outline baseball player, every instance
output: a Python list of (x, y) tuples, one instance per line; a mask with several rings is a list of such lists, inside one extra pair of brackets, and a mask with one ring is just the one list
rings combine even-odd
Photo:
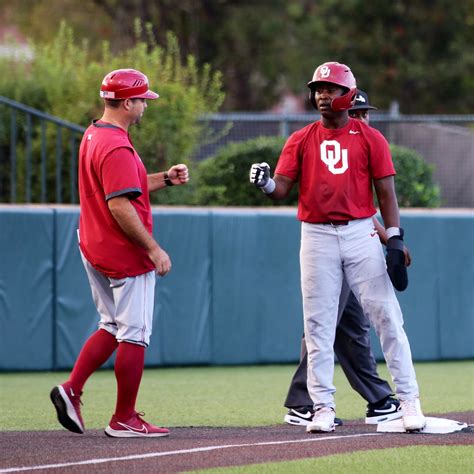
[[(403, 318), (388, 271), (401, 287), (407, 282), (403, 243), (403, 238), (394, 184), (395, 173), (387, 141), (378, 131), (360, 121), (349, 117), (348, 110), (353, 106), (357, 89), (356, 80), (348, 66), (335, 62), (328, 62), (317, 67), (309, 84), (311, 102), (321, 112), (321, 119), (292, 134), (282, 151), (272, 180), (267, 163), (253, 164), (250, 171), (250, 180), (272, 199), (284, 199), (295, 183), (299, 182), (298, 218), (301, 222), (301, 237), (300, 260), (305, 335), (308, 353), (308, 389), (315, 411), (312, 421), (306, 428), (308, 432), (329, 432), (335, 430), (335, 410), (333, 377), (334, 369), (334, 346), (339, 297), (345, 279), (378, 335), (403, 413), (402, 420), (406, 431), (423, 429), (426, 421), (421, 409), (418, 387), (407, 336), (403, 328)], [(372, 219), (375, 213), (372, 185), (376, 192), (387, 235), (387, 254), (386, 259)]]
[[(365, 421), (368, 424), (375, 424), (400, 418), (402, 414), (399, 408), (399, 401), (394, 397), (389, 384), (378, 376), (376, 362), (370, 347), (370, 325), (355, 297), (351, 291), (345, 305), (340, 302), (334, 346), (334, 350), (340, 364), (351, 386), (368, 402)], [(295, 425), (306, 426), (311, 422), (314, 412), (311, 399), (307, 389), (307, 350), (304, 335), (301, 344), (300, 362), (293, 376), (284, 405), (289, 410), (284, 418), (285, 422)], [(369, 104), (368, 94), (358, 88), (354, 105), (349, 111), (350, 116), (369, 124), (369, 110), (375, 108)], [(377, 229), (382, 243), (386, 243), (385, 230), (374, 216), (374, 225)], [(406, 246), (404, 250), (407, 267), (411, 262), (411, 257)], [(342, 425), (340, 418), (335, 418), (335, 425)]]
[(50, 397), (56, 409), (59, 422), (70, 431), (84, 434), (84, 425), (80, 410), (82, 390), (89, 376), (116, 352), (115, 369), (117, 384), (117, 395), (115, 412), (104, 432), (111, 437), (160, 437), (169, 435), (168, 429), (155, 426), (143, 419), (144, 414), (136, 411), (135, 404), (144, 367), (145, 348), (149, 345), (152, 324), (156, 275), (165, 276), (171, 269), (171, 258), (152, 236), (152, 217), (149, 193), (170, 186), (187, 184), (188, 170), (185, 164), (174, 165), (166, 172), (148, 174), (128, 135), (130, 125), (139, 123), (147, 107), (147, 100), (159, 98), (158, 94), (150, 90), (147, 77), (139, 71), (132, 69), (119, 69), (106, 74), (100, 89), (100, 96), (104, 99), (105, 107), (101, 119), (93, 121), (84, 134), (79, 151), (79, 189), (80, 201), (79, 244), (82, 259), (92, 291), (92, 296), (100, 316), (99, 329), (85, 342), (67, 382), (53, 388)]

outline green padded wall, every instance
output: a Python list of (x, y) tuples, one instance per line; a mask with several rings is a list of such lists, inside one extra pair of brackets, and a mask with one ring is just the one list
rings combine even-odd
[(0, 370), (35, 369), (49, 369), (53, 367), (54, 347), (54, 327), (53, 323), (55, 294), (54, 289), (54, 265), (53, 250), (54, 246), (53, 211), (47, 208), (34, 208), (18, 206), (0, 206)]
[[(473, 251), (474, 235), (474, 210), (402, 210), (401, 223), (406, 232), (405, 242), (411, 253), (413, 261), (409, 269), (409, 285), (406, 291), (397, 294), (404, 314), (405, 328), (411, 344), (414, 360), (442, 360), (470, 358), (474, 357), (474, 255)], [(379, 359), (383, 358), (376, 336), (372, 335), (374, 354)]]
[[(168, 276), (157, 279), (153, 333), (146, 357), (146, 366), (161, 366), (207, 364), (248, 364), (296, 362), (303, 328), (299, 274), (299, 252), (300, 226), (293, 208), (226, 209), (157, 207), (153, 209), (154, 235), (171, 257), (173, 268)], [(79, 210), (76, 206), (0, 206), (0, 370), (35, 370), (66, 369), (71, 367), (84, 341), (97, 327), (97, 316), (78, 249), (76, 232)], [(398, 295), (415, 361), (474, 358), (474, 303), (473, 299), (474, 263), (473, 253), (474, 231), (474, 213), (470, 210), (402, 210), (402, 222), (413, 261), (409, 271), (409, 288)], [(372, 335), (375, 356), (380, 360), (382, 356), (376, 336)]]
[(146, 361), (147, 365), (173, 365), (206, 364), (210, 362), (211, 344), (211, 282), (209, 277), (211, 265), (210, 252), (210, 212), (205, 210), (193, 212), (170, 209), (166, 211), (157, 208), (154, 212), (154, 236), (169, 255), (172, 263), (172, 270), (166, 277), (157, 279), (155, 298), (154, 326), (149, 349), (147, 350)]
[(81, 348), (83, 343), (92, 332), (97, 329), (98, 316), (92, 299), (86, 274), (81, 261), (76, 230), (78, 226), (79, 207), (60, 207), (55, 210), (54, 217), (56, 237), (55, 260), (56, 290), (57, 295), (55, 303), (55, 335), (56, 347), (54, 365), (53, 369), (64, 369), (72, 366)]

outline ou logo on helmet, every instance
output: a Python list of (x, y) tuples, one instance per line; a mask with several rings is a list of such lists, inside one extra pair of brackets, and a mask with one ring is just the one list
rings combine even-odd
[[(332, 140), (326, 140), (321, 143), (320, 147), (320, 151), (321, 159), (327, 166), (329, 171), (335, 175), (339, 174), (343, 174), (348, 168), (348, 149), (342, 149), (338, 141)], [(340, 165), (337, 169), (336, 167), (340, 162)]]
[(320, 71), (321, 78), (325, 78), (329, 77), (331, 72), (329, 67), (327, 66), (323, 66)]

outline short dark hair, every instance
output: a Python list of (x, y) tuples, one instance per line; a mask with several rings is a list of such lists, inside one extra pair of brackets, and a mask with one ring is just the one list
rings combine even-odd
[(140, 98), (132, 98), (128, 99), (104, 99), (105, 103), (107, 107), (115, 108), (115, 109), (119, 107), (120, 103), (124, 101), (125, 100), (130, 100), (134, 102), (137, 101), (143, 101), (146, 99)]
[(119, 107), (121, 102), (123, 102), (123, 99), (104, 99), (104, 100), (106, 107), (108, 107), (116, 109)]

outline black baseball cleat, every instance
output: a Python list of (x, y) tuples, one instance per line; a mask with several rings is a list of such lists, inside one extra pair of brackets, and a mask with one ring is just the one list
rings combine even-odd
[(403, 412), (401, 409), (399, 400), (393, 397), (389, 396), (378, 402), (367, 405), (367, 408), (365, 422), (367, 424), (377, 424), (382, 423), (400, 418), (403, 416)]
[[(284, 422), (292, 425), (299, 426), (307, 426), (312, 421), (314, 414), (314, 410), (312, 406), (304, 406), (302, 407), (290, 408), (284, 418)], [(343, 423), (342, 420), (338, 418), (335, 418), (335, 425), (340, 427)]]

